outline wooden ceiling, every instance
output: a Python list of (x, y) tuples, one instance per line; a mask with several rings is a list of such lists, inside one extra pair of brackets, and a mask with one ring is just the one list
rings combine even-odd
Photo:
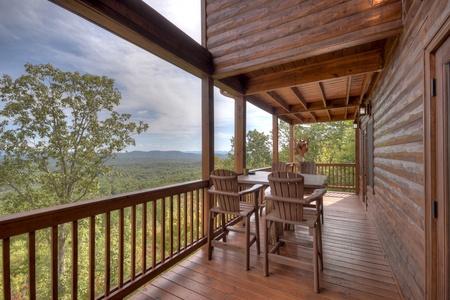
[(243, 97), (249, 102), (291, 124), (301, 124), (355, 119), (356, 109), (364, 99), (370, 99), (372, 91), (382, 71), (387, 57), (395, 46), (396, 37), (402, 31), (402, 0), (202, 0), (203, 20), (203, 47), (197, 43), (141, 0), (122, 1), (118, 0), (51, 0), (57, 4), (87, 19), (160, 57), (201, 78), (208, 76), (214, 78), (215, 84), (225, 94), (235, 97)]
[(395, 38), (402, 28), (402, 4), (400, 0), (383, 1), (380, 5), (375, 5), (369, 0), (292, 0), (278, 1), (256, 0), (225, 1), (221, 0), (206, 0), (206, 38), (207, 49), (213, 54), (214, 76), (218, 86), (231, 95), (244, 97), (251, 103), (291, 124), (337, 121), (355, 119), (358, 105), (365, 99), (368, 99), (375, 83), (383, 69), (385, 57), (394, 45)]

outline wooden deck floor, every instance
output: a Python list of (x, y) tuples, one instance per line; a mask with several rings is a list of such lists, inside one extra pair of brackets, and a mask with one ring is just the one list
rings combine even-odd
[(242, 254), (215, 248), (212, 261), (208, 261), (206, 246), (193, 255), (144, 287), (129, 299), (135, 300), (150, 299), (285, 299), (403, 299), (398, 289), (374, 230), (357, 196), (352, 194), (329, 192), (324, 200), (325, 220), (323, 229), (324, 269), (320, 276), (320, 294), (314, 294), (312, 284), (312, 271), (282, 266), (270, 263), (270, 276), (263, 277), (263, 253), (257, 255), (255, 245), (250, 259), (251, 267), (250, 271), (244, 271)]

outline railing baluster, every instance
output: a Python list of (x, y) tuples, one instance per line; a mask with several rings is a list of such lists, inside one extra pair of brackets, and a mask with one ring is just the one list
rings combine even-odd
[(32, 300), (36, 299), (36, 240), (35, 231), (33, 231), (28, 234), (28, 261), (29, 271), (28, 269), (29, 277), (29, 299)]
[(3, 299), (6, 300), (10, 300), (11, 298), (11, 287), (10, 268), (11, 270), (10, 263), (10, 239), (5, 237), (2, 241), (2, 263), (3, 267), (2, 269), (3, 275), (2, 273), (3, 279)]
[(72, 298), (74, 300), (78, 299), (78, 222), (79, 221), (75, 220), (72, 223), (72, 288), (71, 292)]
[(193, 204), (193, 196), (192, 192), (188, 192), (189, 198), (190, 212), (189, 210), (190, 222), (190, 245), (192, 245), (194, 240), (194, 221)]
[(174, 250), (174, 232), (173, 215), (174, 211), (173, 206), (174, 205), (173, 200), (173, 196), (174, 195), (170, 196), (170, 201), (169, 206), (170, 204), (169, 211), (169, 218), (170, 234), (169, 238), (170, 246), (170, 258), (174, 257), (173, 256)]
[(124, 208), (119, 209), (119, 238), (118, 236), (119, 242), (119, 267), (118, 280), (118, 284), (119, 288), (123, 287), (124, 279)]
[(107, 297), (110, 293), (111, 287), (111, 250), (110, 252), (111, 246), (111, 213), (108, 211), (105, 215), (105, 294)]
[(161, 202), (161, 247), (161, 262), (164, 262), (165, 260), (165, 256), (166, 233), (166, 213), (165, 209), (166, 205), (165, 197), (162, 197)]
[(156, 266), (156, 253), (157, 255), (156, 246), (156, 234), (157, 230), (156, 225), (156, 215), (157, 208), (156, 201), (153, 201), (152, 204), (152, 268), (154, 269)]
[(187, 236), (188, 232), (187, 224), (188, 220), (187, 215), (188, 210), (187, 205), (187, 193), (183, 193), (184, 214), (184, 226), (183, 230), (184, 234), (184, 247), (183, 247), (185, 250), (188, 244)]
[(90, 218), (89, 227), (89, 291), (90, 299), (94, 299), (95, 297), (95, 237), (96, 239), (95, 232), (95, 216), (91, 216)]
[(146, 271), (147, 267), (147, 254), (146, 256), (147, 250), (147, 202), (144, 202), (142, 208), (142, 273), (143, 275)]
[(181, 196), (179, 193), (177, 196), (177, 243), (178, 241), (177, 253), (180, 253), (181, 249)]
[(198, 190), (193, 194), (195, 195), (196, 205), (196, 237), (196, 241), (198, 241), (200, 232), (199, 233), (200, 227), (200, 210), (201, 212), (200, 205), (199, 196), (199, 192)]
[(136, 207), (134, 204), (131, 209), (131, 280), (135, 280), (136, 268)]
[(52, 285), (52, 298), (54, 299), (58, 299), (58, 288), (59, 290), (58, 283), (58, 229), (57, 225), (53, 226), (52, 227), (52, 237), (51, 241), (52, 245), (51, 247), (52, 251), (51, 252), (52, 258), (51, 263), (52, 261), (52, 274), (51, 278), (52, 282), (51, 287)]

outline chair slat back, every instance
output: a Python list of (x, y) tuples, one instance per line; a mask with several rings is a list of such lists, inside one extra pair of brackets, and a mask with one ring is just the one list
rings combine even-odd
[(281, 171), (287, 171), (287, 169), (288, 165), (284, 162), (274, 162), (272, 165), (272, 172)]
[(211, 172), (210, 178), (214, 187), (216, 191), (232, 193), (233, 194), (224, 194), (216, 193), (216, 198), (218, 202), (218, 205), (221, 209), (232, 212), (238, 212), (240, 208), (239, 203), (240, 198), (238, 192), (238, 180), (237, 178), (238, 174), (232, 171), (223, 169), (218, 169)]
[(313, 162), (303, 161), (305, 162), (300, 162), (300, 173), (307, 174), (316, 174), (316, 164), (317, 163)]
[(270, 185), (272, 198), (270, 199), (272, 202), (272, 208), (279, 218), (289, 221), (303, 221), (303, 204), (294, 202), (282, 201), (286, 199), (293, 200), (299, 200), (303, 199), (304, 189), (304, 178), (300, 174), (289, 172), (279, 171), (277, 172), (272, 172), (268, 177)]

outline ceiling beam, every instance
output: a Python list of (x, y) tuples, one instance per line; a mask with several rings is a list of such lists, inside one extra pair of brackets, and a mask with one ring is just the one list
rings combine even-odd
[(305, 123), (305, 121), (303, 117), (299, 114), (297, 113), (298, 114), (293, 114), (294, 117), (298, 119), (301, 123)]
[(246, 83), (246, 94), (253, 94), (283, 88), (292, 87), (297, 85), (320, 81), (336, 78), (381, 71), (383, 67), (382, 51), (378, 49), (362, 53), (355, 54), (340, 58), (311, 64), (288, 70), (248, 79)]
[(52, 2), (76, 14), (101, 27), (163, 59), (198, 77), (203, 78), (212, 74), (214, 70), (211, 53), (155, 10), (140, 0), (129, 0), (125, 1), (113, 0), (76, 0), (72, 1), (62, 0), (49, 0)]
[(267, 96), (268, 95), (279, 104), (282, 108), (283, 109), (288, 112), (290, 111), (290, 105), (285, 102), (282, 97), (277, 94), (277, 93), (273, 91), (266, 92)]
[[(303, 121), (300, 121), (296, 119), (292, 119), (292, 121), (291, 123), (295, 125), (300, 124), (308, 124), (322, 122), (330, 122), (328, 116), (324, 117), (319, 117), (315, 115), (313, 119), (313, 117), (309, 118), (303, 118)], [(343, 115), (333, 115), (331, 119), (332, 122), (339, 121), (355, 120), (354, 119), (354, 118), (349, 115), (341, 114)]]
[(244, 96), (244, 99), (248, 102), (262, 110), (272, 115), (276, 114), (275, 113), (275, 111), (274, 107), (268, 104), (261, 100), (258, 96), (254, 95), (250, 95), (248, 96)]
[(296, 96), (300, 102), (300, 103), (305, 109), (306, 111), (308, 108), (308, 102), (307, 104), (306, 100), (300, 91), (297, 87), (292, 87), (291, 89)]
[[(315, 102), (310, 104), (309, 108), (306, 111), (302, 105), (298, 105), (290, 106), (290, 109), (287, 111), (284, 109), (279, 108), (274, 112), (278, 115), (290, 114), (304, 112), (310, 112), (321, 111), (325, 110), (321, 102)], [(338, 99), (330, 100), (328, 102), (327, 110), (332, 109), (344, 108), (349, 107), (358, 107), (360, 103), (359, 102), (359, 96), (350, 97), (350, 102), (346, 105), (346, 98), (342, 98)]]
[(322, 82), (318, 82), (318, 86), (320, 95), (322, 99), (324, 106), (325, 109), (327, 106), (327, 102), (324, 89), (323, 84)]
[(352, 76), (349, 76), (347, 80), (346, 98), (346, 105), (348, 105), (350, 97), (351, 87), (352, 80)]

